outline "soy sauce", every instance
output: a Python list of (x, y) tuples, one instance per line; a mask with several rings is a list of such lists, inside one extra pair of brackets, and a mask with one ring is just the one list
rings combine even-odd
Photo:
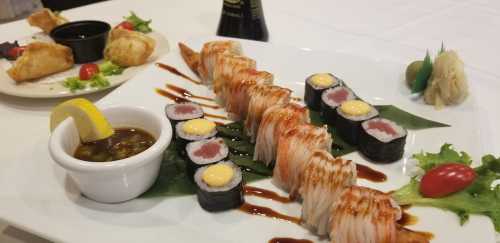
[(268, 41), (268, 31), (266, 25), (262, 8), (261, 0), (224, 0), (222, 11), (217, 31), (217, 35), (262, 41)]

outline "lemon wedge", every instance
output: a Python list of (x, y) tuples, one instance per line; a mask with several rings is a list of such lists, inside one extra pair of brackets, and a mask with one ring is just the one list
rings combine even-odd
[(104, 116), (94, 104), (88, 100), (83, 98), (76, 98), (64, 102), (56, 106), (52, 111), (50, 118), (50, 128), (52, 132), (62, 121), (69, 117), (72, 117), (78, 131), (80, 138), (83, 142), (87, 142), (99, 140), (107, 138), (113, 135), (114, 131), (112, 127)]

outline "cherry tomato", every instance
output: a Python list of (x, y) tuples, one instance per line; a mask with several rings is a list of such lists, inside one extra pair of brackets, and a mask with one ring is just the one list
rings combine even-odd
[(128, 21), (125, 21), (121, 22), (118, 26), (117, 24), (116, 28), (123, 28), (129, 30), (134, 30), (134, 25), (130, 22)]
[(22, 54), (24, 51), (26, 47), (24, 46), (18, 46), (20, 47), (15, 47), (11, 48), (8, 52), (8, 54), (11, 58), (15, 59), (22, 55)]
[(90, 80), (93, 76), (99, 72), (99, 68), (97, 64), (91, 63), (87, 63), (89, 64), (83, 64), (80, 69), (79, 74), (79, 78), (82, 80)]
[(420, 185), (420, 191), (424, 197), (437, 198), (444, 197), (451, 194), (462, 190), (468, 186), (473, 182), (476, 177), (475, 171), (470, 167), (466, 165), (457, 163), (447, 163), (435, 167), (427, 172), (422, 178)]

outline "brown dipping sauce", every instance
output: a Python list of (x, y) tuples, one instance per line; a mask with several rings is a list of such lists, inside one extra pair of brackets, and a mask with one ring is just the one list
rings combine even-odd
[(152, 135), (142, 129), (134, 128), (115, 128), (114, 134), (109, 138), (92, 142), (82, 143), (78, 146), (74, 154), (74, 157), (81, 160), (95, 162), (106, 162), (124, 159), (143, 152), (154, 144), (156, 140)]
[(259, 206), (248, 203), (245, 202), (239, 209), (239, 210), (249, 214), (263, 216), (271, 218), (279, 219), (291, 222), (296, 224), (300, 224), (301, 221), (300, 218), (282, 214), (272, 209), (267, 207)]
[(210, 101), (214, 101), (214, 99), (212, 98), (201, 96), (195, 95), (191, 92), (181, 87), (171, 84), (167, 84), (166, 87), (166, 88), (171, 90), (175, 92), (185, 98), (193, 98), (205, 100)]
[(168, 71), (169, 72), (173, 74), (181, 77), (195, 84), (201, 84), (201, 81), (195, 80), (177, 70), (177, 69), (173, 67), (163, 63), (156, 63), (156, 64), (158, 67)]
[(281, 196), (276, 193), (272, 191), (256, 187), (248, 186), (244, 186), (244, 194), (268, 199), (276, 201), (283, 203), (289, 203), (293, 201), (288, 197)]
[(387, 180), (387, 176), (383, 173), (375, 170), (367, 166), (359, 164), (356, 164), (357, 174), (358, 178), (366, 179), (367, 180), (374, 182), (384, 182)]
[(298, 239), (283, 237), (275, 237), (277, 238), (272, 238), (272, 239), (267, 242), (269, 243), (313, 243), (312, 241), (304, 239)]

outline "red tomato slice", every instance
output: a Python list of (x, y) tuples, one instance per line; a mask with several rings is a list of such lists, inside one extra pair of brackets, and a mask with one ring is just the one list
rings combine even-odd
[(437, 198), (444, 197), (451, 194), (462, 190), (468, 186), (473, 182), (476, 177), (475, 171), (470, 167), (466, 165), (457, 163), (448, 163), (437, 166), (426, 173), (422, 178), (420, 185), (420, 191), (424, 197)]
[(89, 64), (83, 64), (80, 69), (79, 74), (80, 81), (81, 80), (90, 80), (93, 76), (99, 72), (99, 68), (97, 64), (91, 63), (87, 63)]
[(134, 25), (130, 22), (128, 21), (125, 21), (121, 22), (118, 26), (117, 24), (116, 28), (123, 28), (129, 30), (134, 30)]
[(18, 46), (20, 47), (15, 47), (11, 48), (8, 52), (8, 54), (11, 58), (15, 59), (22, 55), (22, 54), (24, 51), (26, 47), (27, 46)]

